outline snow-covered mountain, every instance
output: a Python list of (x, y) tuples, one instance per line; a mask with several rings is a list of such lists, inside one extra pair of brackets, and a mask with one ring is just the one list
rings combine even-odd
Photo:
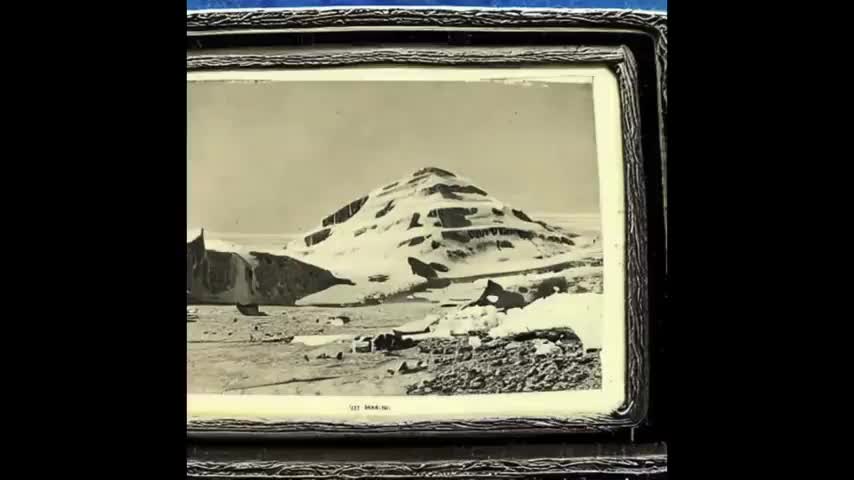
[[(319, 221), (317, 228), (287, 244), (284, 253), (302, 261), (331, 271), (336, 277), (350, 279), (355, 285), (337, 285), (302, 299), (301, 304), (354, 303), (373, 298), (384, 298), (426, 284), (438, 285), (487, 277), (557, 269), (588, 264), (602, 257), (597, 233), (573, 231), (530, 217), (526, 213), (495, 198), (469, 180), (442, 169), (430, 167), (419, 170), (408, 176), (384, 185), (349, 203)], [(536, 188), (536, 185), (520, 185), (520, 188)]]

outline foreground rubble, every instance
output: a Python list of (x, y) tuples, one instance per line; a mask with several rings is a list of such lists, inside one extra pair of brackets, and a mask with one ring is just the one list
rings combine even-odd
[(532, 392), (591, 389), (601, 388), (600, 356), (598, 351), (585, 352), (578, 338), (568, 329), (550, 329), (528, 332), (508, 337), (492, 338), (483, 334), (449, 338), (431, 338), (420, 341), (418, 347), (421, 354), (427, 356), (427, 365), (434, 377), (408, 387), (407, 394), (414, 395), (438, 394), (443, 395)]

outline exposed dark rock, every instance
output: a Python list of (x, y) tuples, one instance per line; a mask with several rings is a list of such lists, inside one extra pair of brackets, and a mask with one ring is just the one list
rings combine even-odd
[(448, 272), (449, 268), (446, 266), (437, 262), (432, 262), (428, 264), (435, 270), (441, 272)]
[(414, 274), (429, 279), (438, 277), (437, 271), (430, 266), (430, 265), (412, 257), (408, 257), (408, 262)]
[(492, 208), (492, 212), (497, 216), (504, 216), (505, 214), (503, 210), (495, 209), (497, 208)]
[(187, 243), (187, 296), (188, 302), (192, 302), (192, 296), (193, 280), (194, 276), (200, 276), (200, 272), (205, 266), (206, 249), (204, 239), (204, 230), (202, 230), (199, 236)]
[[(501, 285), (489, 279), (487, 285), (481, 295), (476, 301), (472, 302), (469, 306), (483, 306), (492, 305), (500, 310), (504, 310), (512, 308), (519, 308), (525, 306), (527, 303), (523, 295), (505, 290)], [(493, 297), (494, 301), (490, 301), (489, 297)]]
[(235, 288), (236, 280), (245, 268), (242, 264), (240, 257), (232, 253), (209, 250), (206, 253), (205, 258), (208, 274), (203, 279), (203, 285), (214, 294), (219, 294)]
[(380, 218), (384, 216), (391, 211), (394, 207), (394, 202), (395, 201), (391, 200), (379, 211), (377, 212), (375, 216), (376, 218)]
[(469, 256), (469, 253), (463, 250), (448, 250), (446, 253), (449, 258), (452, 259), (461, 259), (465, 258)]
[(404, 241), (397, 244), (398, 248), (405, 246), (415, 246), (424, 242), (426, 237), (422, 236), (418, 236)]
[(425, 281), (425, 286), (430, 289), (440, 289), (445, 288), (451, 285), (451, 280), (446, 278), (432, 278)]
[(467, 227), (473, 224), (465, 217), (467, 216), (477, 214), (477, 208), (465, 208), (455, 207), (453, 208), (443, 208), (431, 210), (428, 214), (428, 217), (438, 217), (439, 226), (446, 228), (454, 228)]
[(429, 174), (435, 174), (442, 177), (451, 178), (455, 177), (455, 175), (449, 171), (434, 167), (428, 167), (417, 170), (412, 176), (417, 177)]
[(369, 281), (372, 282), (376, 282), (381, 283), (387, 281), (389, 278), (389, 276), (384, 274), (377, 274), (379, 275), (375, 275), (369, 276)]
[(575, 333), (569, 328), (554, 328), (552, 329), (547, 329), (533, 330), (519, 333), (511, 337), (512, 340), (518, 342), (525, 342), (531, 340), (542, 339), (557, 343), (579, 343), (580, 341)]
[(372, 347), (372, 351), (391, 351), (404, 349), (413, 347), (415, 345), (415, 341), (408, 338), (405, 338), (400, 334), (396, 332), (391, 332), (389, 333), (385, 333), (375, 336), (371, 341)]
[(536, 289), (533, 295), (533, 300), (547, 297), (556, 293), (566, 293), (569, 287), (569, 283), (565, 277), (561, 276), (562, 277), (556, 277), (545, 279), (535, 287)]
[(503, 248), (515, 248), (513, 244), (510, 241), (506, 240), (498, 240), (497, 242), (497, 246), (499, 250)]
[(534, 221), (534, 223), (536, 223), (540, 225), (545, 229), (548, 231), (552, 232), (555, 231), (554, 228), (542, 221)]
[(324, 218), (322, 222), (322, 226), (325, 227), (345, 222), (359, 211), (363, 205), (368, 201), (368, 195), (352, 202), (336, 211), (336, 212)]
[(252, 262), (237, 254), (229, 252), (205, 251), (200, 255), (196, 248), (201, 244), (191, 242), (188, 246), (188, 250), (193, 256), (188, 263), (188, 280), (189, 286), (188, 303), (193, 304), (292, 305), (298, 299), (338, 284), (353, 284), (350, 280), (336, 278), (327, 270), (302, 262), (287, 256), (256, 252), (249, 252)]
[(331, 228), (325, 228), (320, 230), (305, 237), (304, 239), (306, 246), (312, 246), (320, 243), (328, 238), (331, 234)]
[(409, 224), (408, 229), (416, 228), (418, 227), (422, 227), (423, 225), (419, 222), (420, 214), (416, 212), (417, 213), (414, 213)]
[(473, 239), (483, 238), (489, 236), (516, 236), (523, 239), (530, 239), (534, 238), (534, 233), (530, 231), (505, 227), (484, 227), (486, 228), (459, 230), (446, 230), (441, 232), (443, 238), (460, 242), (466, 243)]
[(388, 190), (392, 188), (393, 188), (399, 184), (399, 182), (393, 182), (393, 183), (388, 185), (384, 187), (383, 186), (383, 190)]
[(439, 242), (434, 240), (432, 241), (431, 242), (431, 248), (435, 250), (436, 249), (440, 247), (441, 247), (442, 244)]
[(444, 197), (442, 198), (459, 200), (463, 198), (457, 194), (474, 194), (486, 196), (486, 192), (472, 185), (453, 185), (443, 184), (435, 184), (422, 190), (426, 196), (432, 195), (438, 193)]
[(526, 222), (530, 222), (533, 223), (533, 220), (529, 217), (523, 211), (515, 209), (512, 209), (513, 214), (518, 218)]

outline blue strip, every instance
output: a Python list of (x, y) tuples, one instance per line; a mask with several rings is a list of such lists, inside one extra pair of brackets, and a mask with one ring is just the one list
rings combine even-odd
[(308, 7), (363, 6), (457, 6), (480, 7), (519, 7), (542, 8), (614, 8), (644, 10), (667, 11), (667, 0), (425, 0), (419, 1), (377, 0), (244, 0), (187, 0), (187, 10), (215, 9)]

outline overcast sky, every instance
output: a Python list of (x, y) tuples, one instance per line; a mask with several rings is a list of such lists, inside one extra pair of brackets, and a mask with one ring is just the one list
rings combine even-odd
[(297, 233), (316, 227), (324, 216), (375, 189), (426, 166), (436, 166), (464, 176), (496, 198), (528, 212), (596, 213), (599, 203), (591, 85), (554, 83), (547, 87), (491, 83), (435, 82), (330, 83), (308, 82), (264, 82), (260, 83), (194, 82), (188, 84), (188, 227), (203, 227), (212, 231), (255, 233)]

